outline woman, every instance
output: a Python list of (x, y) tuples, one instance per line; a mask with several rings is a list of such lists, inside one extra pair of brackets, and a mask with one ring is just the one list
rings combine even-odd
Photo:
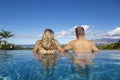
[(50, 29), (46, 29), (44, 32), (44, 33), (41, 40), (38, 40), (33, 50), (34, 53), (36, 53), (36, 52), (40, 54), (48, 55), (51, 54), (55, 54), (56, 50), (60, 50), (58, 51), (63, 52), (63, 50), (58, 41), (54, 39), (54, 32)]
[(53, 75), (55, 62), (59, 59), (59, 54), (55, 54), (58, 49), (60, 52), (63, 52), (63, 50), (58, 41), (54, 39), (54, 32), (50, 29), (46, 29), (44, 32), (44, 33), (41, 40), (38, 40), (33, 50), (35, 57), (43, 63), (43, 68), (44, 68), (46, 72), (46, 76), (51, 75)]

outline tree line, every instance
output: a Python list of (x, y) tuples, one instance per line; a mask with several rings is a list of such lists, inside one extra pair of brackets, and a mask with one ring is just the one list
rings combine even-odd
[(98, 46), (100, 50), (101, 49), (105, 49), (116, 50), (120, 50), (120, 40), (117, 41), (119, 42), (111, 43), (106, 45), (100, 46)]
[(20, 46), (16, 45), (12, 43), (8, 43), (7, 39), (13, 37), (15, 35), (11, 32), (13, 31), (9, 31), (2, 29), (0, 32), (0, 50), (27, 50), (25, 49), (29, 50), (27, 49), (33, 49), (29, 47), (28, 48), (24, 48)]
[(9, 38), (15, 35), (11, 33), (13, 32), (11, 31), (7, 31), (2, 29), (0, 33), (0, 43), (3, 42), (4, 42), (4, 45), (8, 44), (7, 43), (7, 38)]
[(0, 49), (5, 49), (5, 50), (13, 47), (13, 44), (8, 43), (7, 40), (9, 38), (15, 35), (11, 33), (13, 32), (11, 31), (7, 31), (3, 29), (0, 31)]

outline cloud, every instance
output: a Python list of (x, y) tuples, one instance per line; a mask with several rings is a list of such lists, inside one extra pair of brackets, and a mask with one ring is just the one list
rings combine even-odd
[[(76, 37), (75, 34), (75, 28), (79, 26), (75, 26), (67, 30), (65, 30), (55, 33), (55, 37), (59, 39), (62, 38), (66, 38), (70, 39), (71, 38), (75, 38)], [(12, 37), (14, 38), (41, 38), (42, 35), (38, 34), (37, 35), (33, 34), (17, 34)], [(84, 27), (85, 31), (86, 31), (91, 27), (88, 25), (82, 25), (80, 26)]]
[[(82, 25), (80, 26), (84, 27), (85, 31), (85, 35), (86, 33), (85, 37), (86, 39), (93, 40), (107, 38), (116, 39), (120, 39), (120, 27), (117, 27), (112, 30), (111, 30), (107, 32), (103, 32), (95, 29), (97, 27), (93, 27), (89, 25)], [(75, 28), (78, 26), (73, 26), (75, 27), (71, 27), (71, 28), (67, 30), (63, 30), (59, 32), (56, 32), (55, 35), (56, 39), (65, 39), (69, 40), (67, 39), (72, 40), (76, 38), (75, 33)], [(22, 40), (26, 39), (30, 39), (35, 40), (36, 38), (36, 40), (41, 38), (43, 36), (40, 34), (18, 34), (16, 35), (12, 38), (24, 39)]]
[(110, 31), (109, 30), (107, 34), (110, 36), (120, 36), (120, 27), (118, 27)]
[[(96, 27), (94, 26), (95, 27), (88, 25), (82, 25), (80, 26), (84, 27), (85, 31), (85, 36), (86, 38), (91, 40), (105, 38), (103, 37), (107, 34), (104, 32), (93, 29)], [(75, 33), (75, 28), (78, 26), (75, 26), (71, 28), (70, 29), (61, 31), (55, 34), (56, 38), (59, 39), (63, 38), (64, 39), (75, 39), (76, 38)]]
[(17, 34), (12, 37), (14, 38), (40, 38), (42, 36), (40, 35), (28, 34)]
[(72, 27), (71, 29), (65, 30), (55, 33), (56, 38), (71, 38), (69, 37), (74, 35), (74, 31), (77, 26)]
[(120, 39), (120, 27), (116, 27), (116, 28), (107, 32), (104, 36), (104, 38), (105, 38), (118, 39)]
[[(106, 32), (100, 32), (96, 31), (96, 33), (93, 35), (95, 35), (97, 39), (109, 38), (110, 39), (120, 39), (120, 27), (117, 27), (112, 30), (110, 30)], [(91, 34), (92, 33), (88, 34), (91, 35)], [(95, 31), (94, 31), (94, 32), (95, 32)]]
[[(98, 30), (95, 29), (95, 26), (93, 27), (89, 25), (82, 25), (80, 26), (84, 27), (85, 31), (85, 36), (86, 38), (91, 40), (100, 39), (107, 38), (116, 39), (120, 39), (120, 27), (117, 27), (112, 30), (111, 30), (107, 32), (105, 32)], [(64, 39), (72, 39), (76, 38), (75, 33), (75, 28), (78, 26), (75, 26), (71, 28), (70, 29), (61, 31), (55, 34), (56, 38), (59, 39), (63, 38)]]
[[(79, 26), (75, 26), (67, 30), (65, 30), (58, 32), (55, 34), (56, 38), (75, 38), (75, 28)], [(91, 27), (88, 25), (82, 25), (80, 26), (84, 27), (85, 31), (86, 31)]]
[(86, 31), (91, 27), (88, 25), (82, 25), (80, 26), (84, 27), (85, 31)]

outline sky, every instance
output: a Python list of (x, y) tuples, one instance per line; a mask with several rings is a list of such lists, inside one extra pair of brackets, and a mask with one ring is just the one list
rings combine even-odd
[(81, 26), (85, 28), (86, 34), (86, 39), (92, 40), (96, 39), (109, 38), (120, 39), (120, 0), (0, 0), (0, 30), (5, 29), (3, 30), (13, 31), (11, 32), (15, 35), (14, 36), (8, 39), (8, 42), (16, 44), (35, 44), (36, 41), (41, 39), (41, 37), (43, 33), (46, 28), (49, 28), (53, 30), (55, 34), (55, 38), (62, 44), (66, 44), (70, 42), (71, 40), (75, 40), (76, 39), (75, 35), (74, 30), (77, 26)]

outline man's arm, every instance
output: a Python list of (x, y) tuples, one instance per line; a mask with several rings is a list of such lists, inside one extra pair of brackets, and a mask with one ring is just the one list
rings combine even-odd
[(72, 42), (69, 43), (65, 46), (63, 47), (64, 51), (66, 51), (72, 49)]
[(99, 50), (96, 46), (94, 42), (92, 42), (92, 51), (95, 57), (96, 55), (97, 54), (99, 53)]
[(70, 53), (66, 51), (66, 52), (63, 53), (70, 59), (73, 60), (74, 58), (73, 54), (72, 56), (71, 54), (72, 53)]

